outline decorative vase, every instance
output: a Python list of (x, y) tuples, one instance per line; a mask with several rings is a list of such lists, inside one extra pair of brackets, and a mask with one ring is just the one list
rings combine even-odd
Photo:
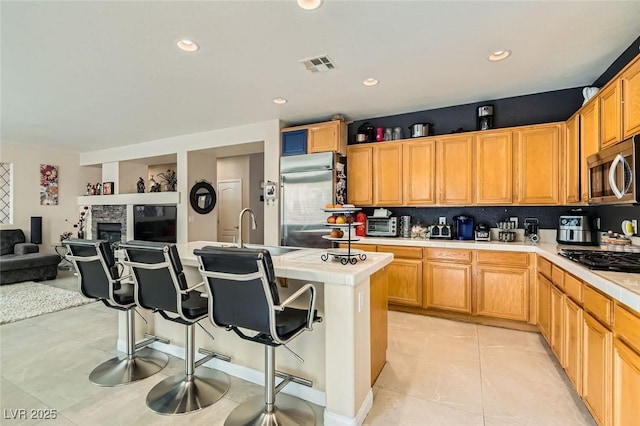
[(77, 235), (79, 240), (80, 239), (84, 239), (85, 235), (84, 230), (78, 230)]

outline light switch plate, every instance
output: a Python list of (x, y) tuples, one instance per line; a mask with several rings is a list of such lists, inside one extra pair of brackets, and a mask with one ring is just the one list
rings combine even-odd
[(509, 220), (510, 221), (515, 223), (515, 227), (517, 230), (518, 226), (518, 217), (510, 217)]
[(439, 217), (439, 219), (438, 224), (441, 225), (445, 225), (446, 223), (446, 217)]

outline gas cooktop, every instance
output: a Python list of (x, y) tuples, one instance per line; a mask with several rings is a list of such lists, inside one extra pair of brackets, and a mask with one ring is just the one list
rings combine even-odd
[(590, 269), (632, 273), (640, 273), (640, 252), (603, 251), (599, 250), (584, 250), (562, 249), (559, 254)]

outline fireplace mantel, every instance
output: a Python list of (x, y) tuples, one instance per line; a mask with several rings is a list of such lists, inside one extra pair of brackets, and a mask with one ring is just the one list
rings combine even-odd
[(78, 205), (129, 205), (146, 204), (150, 205), (157, 204), (180, 204), (180, 192), (155, 192), (153, 193), (139, 193), (123, 194), (105, 195), (79, 196), (77, 201)]

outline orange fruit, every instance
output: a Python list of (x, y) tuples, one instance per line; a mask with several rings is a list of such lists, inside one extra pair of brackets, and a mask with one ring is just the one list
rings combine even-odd
[(327, 204), (326, 204), (325, 208), (334, 208), (334, 205), (329, 203)]

